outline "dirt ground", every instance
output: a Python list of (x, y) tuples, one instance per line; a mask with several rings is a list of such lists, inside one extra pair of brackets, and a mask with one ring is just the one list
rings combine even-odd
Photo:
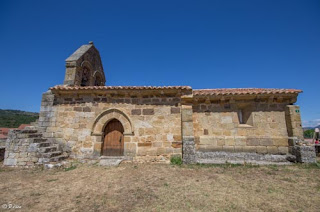
[(0, 208), (1, 211), (134, 211), (320, 211), (320, 165), (264, 166), (206, 165), (183, 166), (163, 164), (135, 164), (131, 163), (123, 164), (118, 167), (103, 167), (96, 165), (76, 164), (68, 169), (57, 169), (53, 170), (33, 169), (0, 168), (0, 204), (11, 204), (21, 209), (8, 209)]

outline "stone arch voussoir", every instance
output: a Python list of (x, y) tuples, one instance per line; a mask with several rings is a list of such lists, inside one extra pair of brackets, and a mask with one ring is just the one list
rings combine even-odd
[(113, 119), (116, 119), (120, 121), (124, 128), (124, 135), (133, 135), (134, 131), (133, 125), (128, 115), (121, 111), (117, 109), (113, 108), (114, 109), (109, 109), (104, 111), (97, 116), (92, 127), (92, 132), (90, 133), (94, 136), (98, 136), (103, 135), (103, 132), (105, 127), (108, 123), (110, 121)]

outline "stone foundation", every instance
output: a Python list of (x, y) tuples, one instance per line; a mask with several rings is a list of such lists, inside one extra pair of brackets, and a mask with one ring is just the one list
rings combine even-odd
[(293, 152), (296, 156), (296, 161), (300, 163), (315, 163), (316, 161), (316, 156), (315, 147), (313, 146), (294, 146), (293, 148)]
[(210, 164), (221, 164), (225, 163), (240, 164), (246, 164), (244, 163), (253, 164), (262, 164), (260, 165), (276, 164), (285, 165), (290, 164), (289, 160), (294, 160), (294, 156), (290, 155), (276, 155), (266, 154), (248, 153), (240, 152), (242, 153), (220, 152), (197, 152), (196, 157), (197, 155), (197, 163)]

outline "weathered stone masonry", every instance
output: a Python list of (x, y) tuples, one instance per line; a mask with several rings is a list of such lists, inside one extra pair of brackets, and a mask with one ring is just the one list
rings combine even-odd
[(93, 158), (100, 157), (101, 147), (103, 136), (104, 127), (111, 119), (118, 119), (124, 127), (124, 155), (132, 157), (137, 156), (153, 156), (162, 155), (181, 154), (181, 148), (182, 144), (181, 135), (181, 121), (180, 98), (182, 94), (191, 92), (190, 87), (158, 88), (153, 87), (147, 88), (141, 87), (129, 88), (123, 87), (119, 88), (111, 87), (96, 87), (90, 91), (86, 88), (76, 87), (68, 89), (58, 86), (51, 89), (51, 91), (56, 97), (53, 104), (55, 120), (50, 122), (50, 126), (46, 129), (47, 134), (52, 135), (67, 144), (71, 151), (71, 156), (78, 157)]
[(104, 86), (106, 80), (98, 50), (91, 43), (81, 47), (66, 60), (66, 72), (64, 85), (56, 85), (43, 94), (38, 125), (30, 128), (31, 131), (18, 132), (12, 132), (6, 144), (5, 164), (13, 166), (28, 166), (66, 159), (66, 157), (84, 159), (98, 159), (109, 156), (103, 154), (102, 149), (108, 140), (110, 131), (106, 131), (108, 124), (113, 120), (117, 120), (123, 128), (123, 139), (115, 141), (117, 148), (123, 144), (123, 158), (141, 161), (168, 161), (172, 155), (182, 155), (184, 163), (267, 162), (284, 162), (296, 160), (300, 162), (314, 162), (314, 156), (312, 147), (301, 148), (296, 146), (297, 141), (302, 140), (300, 109), (295, 103), (300, 90), (290, 89), (215, 89), (193, 90), (188, 86), (169, 86), (165, 87), (145, 86)]

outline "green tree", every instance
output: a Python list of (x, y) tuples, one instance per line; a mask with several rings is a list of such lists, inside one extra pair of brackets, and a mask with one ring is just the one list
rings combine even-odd
[(304, 137), (307, 138), (313, 138), (314, 133), (314, 129), (307, 129), (309, 130), (305, 130), (304, 133)]

